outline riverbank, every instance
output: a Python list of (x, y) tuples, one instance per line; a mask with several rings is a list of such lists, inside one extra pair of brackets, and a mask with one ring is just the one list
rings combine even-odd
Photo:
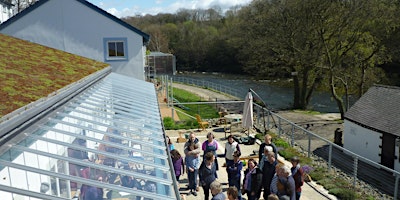
[[(340, 118), (340, 113), (310, 113), (302, 111), (290, 110), (285, 110), (283, 111), (276, 111), (277, 114), (286, 119), (297, 124), (301, 125), (308, 126), (307, 129), (329, 140), (333, 141), (334, 131), (338, 128), (343, 130), (343, 124)], [(188, 85), (174, 83), (173, 87), (189, 91), (199, 96), (203, 99), (213, 101), (217, 100), (221, 101), (226, 100), (235, 100), (242, 101), (245, 99), (239, 99), (235, 97), (228, 95), (216, 92), (206, 89)], [(159, 96), (159, 101), (161, 117), (172, 117), (174, 114), (174, 118), (177, 122), (179, 119), (177, 113), (170, 108), (168, 108), (166, 104), (163, 100), (166, 96)]]

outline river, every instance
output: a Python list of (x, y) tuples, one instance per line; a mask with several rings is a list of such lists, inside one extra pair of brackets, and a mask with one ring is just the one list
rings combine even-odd
[[(282, 87), (271, 84), (267, 81), (256, 81), (244, 76), (230, 76), (222, 75), (200, 74), (186, 74), (184, 75), (178, 75), (178, 76), (201, 80), (211, 82), (225, 86), (234, 88), (239, 91), (239, 96), (245, 97), (250, 88), (260, 96), (270, 109), (275, 110), (279, 110), (290, 109), (293, 103), (293, 89), (289, 87)], [(309, 105), (309, 109), (325, 113), (335, 113), (339, 112), (336, 103), (328, 92), (314, 91), (311, 101)]]

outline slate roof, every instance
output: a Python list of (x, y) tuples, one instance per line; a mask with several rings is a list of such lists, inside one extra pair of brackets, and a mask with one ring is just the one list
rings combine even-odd
[[(90, 8), (96, 11), (106, 17), (136, 33), (142, 36), (143, 37), (143, 41), (144, 43), (148, 43), (150, 39), (149, 35), (134, 27), (120, 19), (109, 13), (100, 8), (85, 0), (75, 0)], [(33, 10), (49, 1), (50, 0), (41, 0), (39, 1), (38, 1), (34, 4), (30, 6), (26, 9), (17, 14), (5, 22), (0, 26), (0, 30), (11, 24), (15, 21), (29, 13)]]
[(400, 87), (380, 85), (375, 85), (368, 90), (345, 114), (345, 119), (353, 122), (369, 129), (374, 130), (378, 132), (385, 133), (389, 133), (400, 137)]

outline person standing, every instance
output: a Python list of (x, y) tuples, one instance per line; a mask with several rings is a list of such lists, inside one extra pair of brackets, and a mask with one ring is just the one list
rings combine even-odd
[(227, 165), (228, 175), (228, 182), (229, 186), (231, 186), (236, 187), (239, 193), (238, 199), (240, 200), (242, 199), (241, 194), (240, 179), (241, 181), (241, 173), (243, 166), (243, 164), (241, 160), (240, 159), (241, 154), (240, 151), (235, 151), (233, 154), (234, 160), (232, 165), (228, 166)]
[(213, 196), (211, 200), (225, 200), (226, 198), (226, 197), (223, 192), (222, 190), (221, 183), (216, 180), (214, 181), (210, 184), (210, 188), (212, 196)]
[(234, 140), (232, 135), (229, 135), (228, 137), (228, 141), (225, 145), (225, 151), (224, 155), (226, 164), (226, 168), (228, 175), (228, 180), (230, 180), (231, 179), (230, 174), (228, 171), (229, 166), (231, 166), (234, 162), (234, 158), (233, 156), (235, 151), (236, 151), (240, 152), (240, 148), (238, 143), (235, 141)]
[[(189, 137), (187, 141), (184, 145), (184, 151), (185, 157), (190, 156), (194, 156), (198, 158), (200, 161), (200, 154), (201, 152), (200, 143), (198, 139), (195, 135), (194, 132), (190, 132)], [(196, 182), (195, 180), (196, 186), (196, 191), (198, 191), (198, 177), (196, 174)], [(189, 146), (193, 144), (195, 144), (194, 146), (195, 148), (191, 150), (189, 147)], [(188, 181), (189, 179), (189, 173), (187, 173), (188, 175)]]
[[(197, 178), (199, 169), (200, 161), (200, 156), (198, 155), (190, 155), (190, 154), (186, 156), (185, 161), (187, 167), (188, 179), (189, 184), (188, 187), (189, 191), (188, 195), (192, 194), (195, 196), (197, 196), (197, 190), (196, 192), (197, 184)], [(199, 148), (199, 143), (192, 142), (191, 145), (190, 145), (187, 147), (189, 152)]]
[(176, 180), (179, 181), (181, 173), (182, 174), (184, 174), (185, 169), (185, 165), (183, 161), (183, 159), (181, 155), (178, 150), (174, 149), (170, 151), (171, 157), (173, 163), (175, 175), (176, 176)]
[[(263, 155), (263, 160), (259, 165), (263, 173), (263, 187), (264, 189), (263, 194), (263, 198), (266, 199), (268, 198), (269, 194), (271, 194), (270, 189), (271, 182), (273, 177), (275, 173), (275, 170), (277, 163), (274, 152), (270, 151), (268, 152), (267, 152)], [(265, 155), (267, 158), (268, 159), (264, 159)]]
[[(214, 139), (215, 137), (213, 133), (209, 132), (207, 135), (207, 140), (202, 143), (202, 149), (204, 152), (204, 157), (208, 152), (212, 152), (215, 158), (215, 163), (217, 172), (219, 169), (218, 162), (216, 158), (217, 158), (218, 142)], [(204, 158), (203, 159), (204, 161)]]
[(284, 163), (278, 163), (275, 168), (275, 173), (271, 181), (270, 188), (270, 193), (273, 194), (277, 194), (278, 192), (277, 184), (278, 180), (278, 175), (280, 172), (281, 174), (282, 168), (284, 165)]
[(237, 188), (233, 186), (229, 187), (227, 190), (227, 194), (228, 200), (238, 200), (238, 197), (239, 193)]
[[(198, 144), (199, 144), (199, 141), (197, 137), (195, 136), (194, 132), (191, 132), (189, 135), (188, 141), (184, 144), (184, 150), (185, 156), (190, 155), (200, 155), (201, 151), (200, 146), (198, 145), (199, 148), (193, 149), (194, 150), (189, 150), (189, 146), (193, 144), (191, 143)], [(196, 146), (197, 148), (197, 145)]]
[(245, 175), (243, 182), (244, 182), (243, 187), (243, 192), (247, 194), (248, 198), (248, 200), (255, 200), (259, 199), (259, 191), (261, 190), (262, 184), (262, 172), (257, 166), (257, 162), (253, 159), (252, 158), (248, 160), (248, 167), (244, 173)]
[(283, 198), (287, 198), (291, 200), (295, 200), (296, 199), (295, 186), (295, 182), (293, 178), (293, 176), (291, 176), (291, 170), (289, 166), (285, 165), (279, 169), (281, 173), (277, 173), (278, 177), (277, 182), (277, 194), (280, 199)]
[(261, 144), (259, 148), (259, 162), (262, 158), (262, 157), (264, 150), (265, 146), (271, 146), (273, 149), (274, 154), (275, 152), (275, 156), (276, 160), (278, 157), (277, 153), (278, 153), (276, 145), (272, 142), (272, 136), (270, 134), (266, 134), (264, 137), (264, 143)]
[(292, 157), (291, 160), (292, 166), (291, 171), (292, 175), (295, 182), (296, 200), (299, 200), (300, 198), (302, 189), (300, 188), (303, 186), (304, 182), (304, 173), (302, 168), (301, 167), (299, 162), (300, 162), (299, 158), (296, 156)]
[(204, 157), (204, 160), (201, 165), (199, 170), (199, 174), (200, 182), (203, 188), (204, 192), (205, 200), (209, 200), (210, 184), (214, 181), (215, 181), (217, 177), (216, 174), (216, 170), (215, 157), (213, 153), (208, 151)]
[(166, 136), (166, 141), (168, 146), (168, 150), (171, 151), (175, 149), (174, 145), (170, 139), (169, 136)]

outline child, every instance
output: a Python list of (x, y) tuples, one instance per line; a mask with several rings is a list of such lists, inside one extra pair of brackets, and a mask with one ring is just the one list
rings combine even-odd
[(184, 169), (185, 165), (181, 156), (181, 155), (178, 150), (174, 149), (170, 152), (174, 168), (176, 179), (178, 181), (179, 181), (180, 175), (183, 174), (184, 174)]

